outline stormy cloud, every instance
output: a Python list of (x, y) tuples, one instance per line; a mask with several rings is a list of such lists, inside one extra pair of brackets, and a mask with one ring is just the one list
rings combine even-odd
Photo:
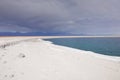
[(120, 10), (120, 4), (119, 6), (120, 1), (118, 0), (0, 0), (0, 32), (62, 32), (60, 33), (64, 32), (76, 34), (84, 33), (87, 34), (103, 34), (101, 33), (108, 34), (120, 34)]

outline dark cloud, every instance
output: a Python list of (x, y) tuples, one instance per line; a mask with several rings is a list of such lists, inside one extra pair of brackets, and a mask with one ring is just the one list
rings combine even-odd
[(33, 31), (48, 32), (60, 32), (77, 33), (75, 34), (82, 33), (112, 33), (117, 33), (118, 35), (120, 28), (120, 9), (119, 0), (0, 0), (0, 32), (6, 32), (4, 31), (15, 32), (29, 32)]

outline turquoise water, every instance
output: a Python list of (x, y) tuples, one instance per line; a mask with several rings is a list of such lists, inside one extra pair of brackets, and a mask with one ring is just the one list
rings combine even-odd
[(120, 38), (59, 38), (55, 39), (44, 39), (50, 41), (51, 41), (55, 44), (66, 46), (79, 49), (84, 50), (91, 51), (102, 54), (107, 55), (116, 56), (120, 56)]

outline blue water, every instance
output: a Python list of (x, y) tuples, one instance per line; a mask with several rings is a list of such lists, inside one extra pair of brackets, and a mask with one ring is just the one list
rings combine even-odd
[(55, 39), (44, 39), (50, 41), (51, 41), (55, 44), (66, 46), (79, 49), (84, 50), (91, 51), (102, 54), (107, 55), (116, 56), (120, 56), (120, 38), (59, 38)]

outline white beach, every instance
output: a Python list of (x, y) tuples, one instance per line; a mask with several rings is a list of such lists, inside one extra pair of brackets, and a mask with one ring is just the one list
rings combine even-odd
[[(120, 57), (116, 57), (103, 55), (99, 54), (89, 51), (80, 50), (72, 48), (56, 45), (51, 42), (42, 40), (44, 38), (52, 38), (50, 37), (5, 37), (1, 37), (0, 40), (0, 80), (120, 80)], [(8, 45), (5, 44), (9, 44), (8, 43), (10, 44)], [(5, 46), (4, 46), (2, 45), (7, 45)]]

